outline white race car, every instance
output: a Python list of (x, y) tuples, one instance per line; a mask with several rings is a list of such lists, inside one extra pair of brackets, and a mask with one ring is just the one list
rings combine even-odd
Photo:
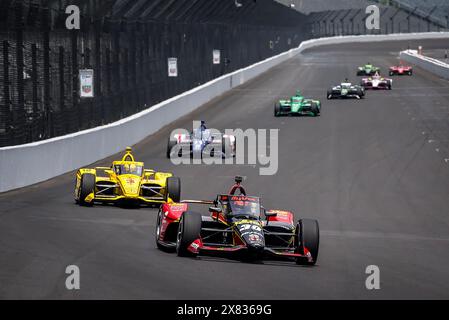
[(191, 133), (179, 133), (169, 136), (167, 148), (167, 157), (170, 158), (174, 153), (181, 157), (185, 153), (190, 153), (190, 157), (196, 155), (200, 157), (207, 155), (213, 157), (217, 154), (219, 154), (223, 157), (234, 157), (236, 149), (236, 137), (232, 135), (226, 135), (216, 131), (207, 129), (204, 127), (194, 129)]
[(374, 76), (362, 79), (361, 84), (365, 89), (378, 89), (391, 90), (392, 88), (392, 84), (393, 80), (389, 78), (385, 78), (376, 73)]

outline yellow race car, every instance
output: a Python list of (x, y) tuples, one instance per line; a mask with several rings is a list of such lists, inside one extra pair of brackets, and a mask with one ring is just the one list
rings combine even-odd
[(147, 204), (149, 205), (169, 202), (179, 202), (181, 185), (179, 177), (174, 177), (172, 173), (157, 172), (150, 169), (144, 169), (144, 162), (135, 162), (132, 150), (129, 146), (122, 160), (113, 162), (111, 167), (97, 167), (93, 169), (83, 168), (78, 170), (76, 174), (75, 199), (77, 204), (87, 206), (92, 205), (96, 202), (109, 203)]

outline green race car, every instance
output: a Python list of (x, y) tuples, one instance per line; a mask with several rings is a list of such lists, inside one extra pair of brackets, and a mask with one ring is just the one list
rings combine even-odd
[(304, 98), (299, 90), (298, 90), (294, 96), (287, 100), (280, 100), (275, 104), (274, 109), (274, 113), (275, 117), (287, 115), (300, 115), (319, 116), (321, 111), (321, 102), (317, 100), (309, 99)]
[(376, 74), (378, 71), (380, 74), (380, 68), (378, 67), (376, 67), (370, 63), (368, 63), (361, 67), (358, 67), (357, 72), (357, 76), (372, 76)]

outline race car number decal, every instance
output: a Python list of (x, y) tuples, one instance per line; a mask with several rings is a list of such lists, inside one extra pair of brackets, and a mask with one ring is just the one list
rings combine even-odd
[(263, 231), (262, 230), (258, 225), (252, 224), (244, 224), (239, 226), (239, 231), (242, 232), (246, 231), (251, 229), (252, 230), (259, 232)]

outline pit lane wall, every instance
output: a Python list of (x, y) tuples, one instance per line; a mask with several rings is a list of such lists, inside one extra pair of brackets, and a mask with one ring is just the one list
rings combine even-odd
[(437, 75), (445, 79), (449, 80), (449, 65), (439, 60), (422, 55), (419, 54), (417, 50), (408, 50), (400, 52), (401, 59)]
[(415, 34), (403, 34), (346, 36), (314, 39), (303, 42), (299, 47), (223, 76), (191, 90), (169, 99), (131, 116), (110, 124), (71, 134), (42, 141), (22, 145), (0, 148), (0, 193), (41, 182), (90, 164), (121, 151), (127, 146), (137, 143), (146, 137), (156, 132), (166, 125), (191, 112), (207, 102), (233, 88), (237, 87), (307, 49), (319, 46), (342, 43), (405, 40), (449, 38), (449, 33), (419, 33)]

